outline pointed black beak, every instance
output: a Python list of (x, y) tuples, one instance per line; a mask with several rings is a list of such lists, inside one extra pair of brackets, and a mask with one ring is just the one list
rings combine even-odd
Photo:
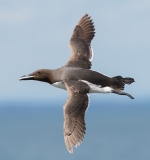
[(34, 80), (35, 78), (35, 76), (25, 75), (23, 77), (22, 75), (19, 79), (20, 81), (23, 80)]

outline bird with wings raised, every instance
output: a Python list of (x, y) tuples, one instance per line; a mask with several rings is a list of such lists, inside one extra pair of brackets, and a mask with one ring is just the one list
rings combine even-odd
[(20, 77), (19, 80), (35, 80), (48, 83), (54, 86), (68, 91), (68, 97), (67, 101), (64, 106), (64, 138), (67, 149), (71, 154), (73, 151), (73, 146), (78, 147), (83, 140), (85, 133), (86, 128), (85, 124), (84, 115), (85, 117), (85, 112), (89, 104), (89, 100), (88, 93), (114, 93), (120, 95), (125, 95), (133, 99), (134, 99), (130, 94), (123, 92), (125, 84), (131, 84), (135, 79), (127, 77), (125, 79), (121, 76), (109, 77), (103, 74), (96, 71), (91, 70), (91, 62), (93, 55), (93, 51), (91, 46), (91, 42), (95, 34), (95, 30), (93, 22), (89, 15), (85, 14), (74, 28), (72, 36), (69, 43), (69, 46), (71, 50), (71, 56), (68, 62), (63, 66), (59, 68), (54, 70), (46, 69), (40, 69), (28, 75)]

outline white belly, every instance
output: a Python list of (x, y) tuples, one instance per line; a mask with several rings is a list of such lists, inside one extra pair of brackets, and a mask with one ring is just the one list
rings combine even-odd
[(52, 86), (66, 90), (66, 89), (65, 85), (61, 82), (56, 82), (52, 84)]
[[(112, 89), (111, 87), (101, 87), (100, 85), (96, 85), (84, 80), (80, 80), (80, 81), (85, 83), (90, 86), (90, 90), (89, 93), (111, 93)], [(66, 89), (65, 85), (61, 82), (58, 82), (51, 84), (55, 87), (60, 88), (66, 90)]]
[(101, 87), (101, 85), (99, 85), (93, 84), (89, 82), (84, 80), (80, 80), (80, 81), (85, 83), (90, 86), (90, 90), (89, 93), (111, 93), (112, 89), (111, 87)]

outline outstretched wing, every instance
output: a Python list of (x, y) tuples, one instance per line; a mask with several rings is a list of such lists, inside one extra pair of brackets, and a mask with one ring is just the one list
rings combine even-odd
[(90, 60), (91, 60), (93, 55), (91, 45), (91, 41), (95, 35), (95, 30), (94, 25), (92, 21), (92, 20), (88, 14), (85, 14), (80, 20), (76, 26), (73, 32), (72, 36), (70, 40), (69, 45), (70, 48), (72, 53), (70, 58), (67, 64), (65, 65), (72, 67), (76, 67), (89, 69), (91, 68), (91, 64)]
[(76, 147), (80, 145), (84, 137), (85, 131), (86, 130), (84, 118), (85, 112), (88, 106), (88, 95), (85, 93), (88, 93), (90, 88), (89, 87), (88, 85), (82, 82), (71, 80), (66, 80), (68, 81), (64, 81), (64, 83), (69, 94), (68, 99), (65, 105), (64, 106), (64, 137), (66, 145), (67, 148), (70, 153), (73, 153), (73, 146), (77, 146)]

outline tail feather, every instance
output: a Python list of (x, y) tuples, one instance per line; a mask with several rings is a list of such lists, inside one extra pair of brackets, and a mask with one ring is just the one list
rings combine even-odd
[(130, 84), (134, 82), (134, 79), (129, 77), (124, 78), (121, 76), (116, 76), (114, 77), (113, 78), (112, 87), (117, 90), (124, 90), (125, 83), (126, 84)]
[(121, 76), (116, 76), (112, 78), (115, 78), (120, 81), (121, 81), (126, 84), (130, 84), (134, 82), (135, 82), (133, 78), (128, 77), (124, 78)]
[(129, 94), (121, 91), (125, 89), (124, 88), (125, 84), (130, 84), (134, 82), (135, 82), (133, 78), (128, 77), (124, 78), (120, 76), (117, 76), (113, 77), (113, 89), (115, 89), (111, 92), (114, 93), (121, 95), (125, 95), (131, 98), (132, 99), (134, 99), (134, 97), (133, 97)]
[(123, 78), (124, 83), (129, 84), (133, 83), (134, 82), (135, 82), (133, 78), (125, 77), (127, 78)]

